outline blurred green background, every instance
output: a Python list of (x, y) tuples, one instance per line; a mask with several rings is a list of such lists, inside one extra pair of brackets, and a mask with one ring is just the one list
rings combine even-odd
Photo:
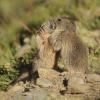
[[(92, 71), (100, 73), (100, 0), (0, 0), (0, 89), (5, 89), (9, 83), (10, 82), (18, 75), (18, 71), (11, 66), (16, 66), (15, 62), (14, 57), (17, 52), (18, 49), (22, 47), (25, 43), (24, 39), (28, 37), (28, 39), (31, 39), (32, 35), (34, 35), (39, 26), (45, 21), (53, 17), (60, 16), (71, 16), (77, 18), (76, 25), (77, 23), (77, 32), (79, 35), (88, 46), (89, 50), (89, 61), (90, 67)], [(31, 42), (34, 44), (34, 41)]]

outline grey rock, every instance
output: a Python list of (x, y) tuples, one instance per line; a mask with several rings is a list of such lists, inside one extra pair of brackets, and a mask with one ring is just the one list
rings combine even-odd
[(40, 87), (49, 88), (47, 87), (52, 87), (53, 86), (52, 82), (48, 80), (43, 78), (39, 78), (37, 81), (37, 85), (39, 85)]
[(94, 82), (100, 82), (100, 75), (96, 74), (88, 74), (87, 77), (87, 82), (93, 83)]
[(86, 85), (85, 75), (75, 74), (77, 75), (71, 75), (68, 82), (68, 88), (67, 92), (69, 93), (78, 94), (76, 93), (83, 94), (89, 92), (90, 87), (87, 83)]
[(86, 84), (85, 74), (77, 73), (75, 74), (73, 74), (69, 76), (68, 86), (69, 85), (75, 85), (76, 84), (81, 85)]
[(33, 96), (33, 100), (46, 100), (48, 93), (48, 91), (43, 89), (37, 89), (32, 92), (31, 93)]
[(47, 100), (46, 97), (47, 99), (48, 92), (46, 90), (42, 89), (34, 89), (30, 92), (20, 93), (16, 93), (12, 98), (12, 100)]
[(83, 84), (85, 85), (83, 85), (76, 84), (68, 86), (68, 88), (67, 93), (76, 94), (85, 94), (89, 92), (90, 88), (90, 86), (88, 85)]

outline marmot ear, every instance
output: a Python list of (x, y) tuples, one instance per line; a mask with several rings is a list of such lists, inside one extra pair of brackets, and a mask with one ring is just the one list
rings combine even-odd
[(72, 16), (68, 17), (68, 19), (75, 22), (75, 21), (79, 21), (78, 20), (75, 16)]

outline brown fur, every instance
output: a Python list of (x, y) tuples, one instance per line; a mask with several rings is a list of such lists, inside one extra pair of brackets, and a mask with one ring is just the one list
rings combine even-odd
[(48, 36), (49, 34), (46, 35), (46, 33), (42, 33), (42, 36), (38, 35), (37, 35), (36, 39), (37, 37), (37, 43), (39, 51), (39, 56), (40, 58), (37, 63), (38, 63), (38, 67), (50, 68), (54, 68), (53, 67), (55, 64), (55, 54), (56, 54), (53, 49), (50, 45), (48, 41)]
[(53, 47), (55, 51), (60, 51), (61, 58), (64, 60), (64, 63), (68, 69), (69, 72), (79, 72), (86, 73), (88, 70), (88, 56), (87, 49), (85, 45), (77, 35), (76, 32), (76, 28), (75, 23), (73, 19), (70, 19), (66, 17), (59, 17), (61, 18), (57, 18), (54, 20), (56, 24), (56, 28), (49, 38), (50, 42)]

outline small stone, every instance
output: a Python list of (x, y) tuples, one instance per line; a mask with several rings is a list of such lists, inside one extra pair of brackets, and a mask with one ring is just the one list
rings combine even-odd
[(68, 84), (68, 85), (72, 85), (79, 84), (80, 85), (85, 84), (85, 78), (82, 78), (77, 76), (73, 76), (69, 79)]
[(83, 94), (88, 93), (90, 89), (89, 85), (85, 85), (73, 84), (75, 85), (68, 86), (68, 88), (67, 93), (74, 94)]
[(90, 86), (86, 84), (85, 75), (75, 74), (77, 75), (71, 75), (68, 81), (68, 83), (67, 90), (68, 88), (67, 92), (73, 94), (78, 94), (76, 93), (83, 94), (89, 91), (90, 87)]
[(37, 85), (39, 85), (40, 87), (49, 88), (47, 87), (52, 87), (53, 86), (52, 82), (46, 79), (39, 78), (37, 81)]
[(31, 100), (47, 100), (48, 92), (47, 90), (43, 89), (35, 89), (35, 91), (34, 89), (32, 93), (31, 91), (31, 95), (33, 96), (33, 99)]
[(20, 86), (23, 86), (24, 85), (23, 81), (21, 81), (17, 84)]
[(91, 83), (96, 82), (100, 82), (100, 75), (96, 74), (88, 74), (86, 80), (87, 82)]

